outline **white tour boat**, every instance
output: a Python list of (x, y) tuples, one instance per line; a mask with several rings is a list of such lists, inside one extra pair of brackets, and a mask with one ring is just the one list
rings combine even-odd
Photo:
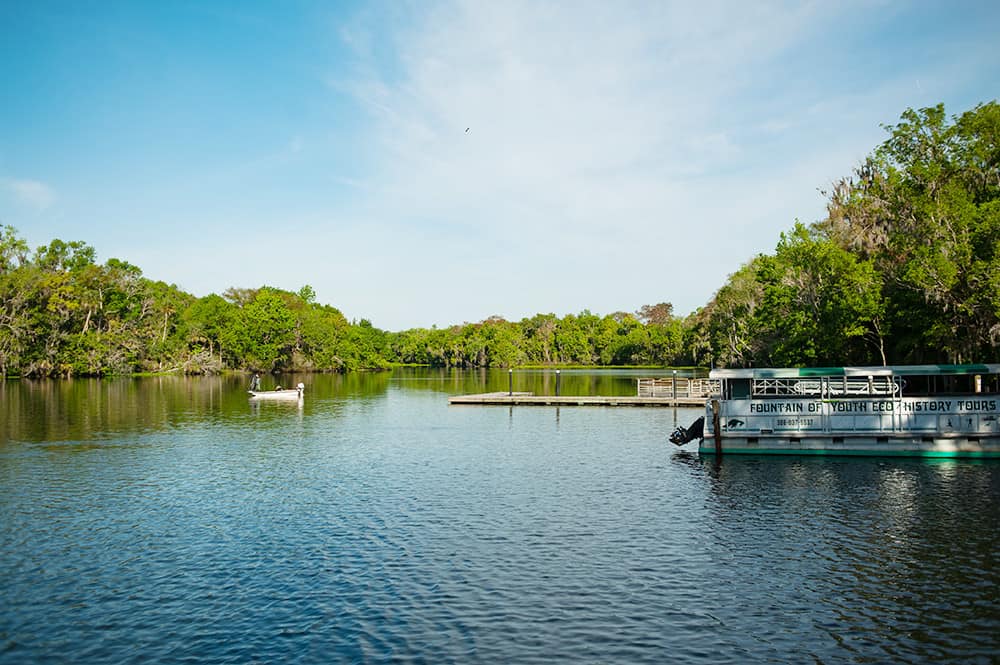
[(863, 367), (717, 369), (710, 372), (713, 394), (706, 404), (706, 417), (688, 428), (678, 428), (669, 439), (679, 445), (700, 437), (699, 452), (711, 454), (747, 453), (760, 454), (817, 454), (1000, 457), (1000, 364)]

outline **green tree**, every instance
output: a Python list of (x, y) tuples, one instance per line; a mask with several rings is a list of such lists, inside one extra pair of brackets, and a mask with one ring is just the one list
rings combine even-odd
[(520, 323), (523, 342), (523, 348), (528, 362), (549, 364), (558, 361), (555, 354), (556, 350), (555, 336), (558, 325), (557, 318), (553, 313), (547, 314), (538, 314), (529, 319), (525, 318)]
[(521, 348), (521, 334), (519, 326), (500, 317), (495, 316), (488, 319), (482, 323), (481, 333), (486, 343), (486, 365), (493, 367), (510, 367), (524, 363), (525, 356)]
[(217, 352), (220, 358), (219, 366), (223, 365), (221, 359), (223, 351), (221, 341), (224, 335), (224, 331), (231, 325), (236, 315), (236, 306), (215, 293), (192, 301), (182, 314), (187, 335), (187, 342), (189, 347), (195, 355), (199, 355), (206, 347), (210, 358), (214, 358)]
[(872, 355), (858, 340), (874, 339), (881, 355), (882, 324), (885, 308), (881, 293), (881, 282), (870, 262), (862, 260), (798, 222), (791, 233), (782, 235), (775, 256), (761, 259), (757, 269), (757, 279), (763, 286), (762, 300), (754, 315), (755, 324), (765, 335), (764, 360), (773, 365), (823, 365), (864, 361)]
[(28, 247), (24, 240), (19, 237), (13, 226), (0, 227), (0, 378), (19, 371), (32, 343), (34, 316), (32, 309), (32, 300), (39, 275), (36, 267), (27, 265)]
[(831, 196), (826, 227), (838, 244), (872, 258), (885, 281), (887, 298), (892, 302), (890, 327), (895, 331), (891, 354), (901, 360), (971, 360), (992, 353), (1000, 339), (1000, 312), (994, 287), (1000, 280), (1000, 213), (1000, 106), (993, 102), (981, 104), (949, 122), (942, 105), (903, 112), (900, 123), (886, 128), (891, 135), (852, 176), (837, 183)]
[(296, 321), (286, 302), (274, 289), (264, 287), (256, 291), (252, 300), (238, 310), (232, 325), (226, 332), (223, 342), (233, 355), (233, 360), (251, 369), (270, 371), (279, 370), (290, 364)]
[(24, 265), (30, 252), (28, 246), (24, 239), (20, 237), (14, 227), (3, 224), (0, 228), (0, 275), (6, 274)]
[(594, 363), (594, 353), (591, 345), (590, 334), (590, 318), (597, 318), (586, 313), (582, 313), (578, 316), (570, 314), (564, 317), (559, 323), (556, 335), (557, 352), (562, 361), (570, 363), (590, 364)]
[(759, 333), (757, 308), (763, 299), (763, 285), (757, 276), (766, 258), (760, 256), (739, 269), (717, 293), (705, 310), (707, 334), (711, 346), (710, 361), (725, 366), (747, 366), (761, 356), (762, 338)]

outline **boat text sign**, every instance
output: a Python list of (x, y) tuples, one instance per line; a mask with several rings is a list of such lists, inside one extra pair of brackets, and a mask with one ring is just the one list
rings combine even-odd
[(857, 432), (948, 432), (978, 434), (999, 433), (1000, 400), (993, 396), (964, 396), (854, 399), (797, 399), (729, 400), (722, 404), (721, 423), (724, 431), (752, 433), (757, 432), (823, 432), (834, 431)]

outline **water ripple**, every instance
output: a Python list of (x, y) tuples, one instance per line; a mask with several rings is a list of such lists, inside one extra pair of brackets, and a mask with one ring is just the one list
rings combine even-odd
[(449, 409), (436, 394), (393, 392), (387, 399), (328, 403), (300, 418), (298, 412), (192, 418), (165, 431), (106, 433), (101, 440), (9, 443), (0, 450), (0, 662), (168, 663), (329, 662), (491, 663), (614, 662), (642, 663), (849, 662), (995, 662), (1000, 631), (995, 547), (1000, 521), (1000, 464), (865, 460), (727, 459), (719, 466), (665, 446), (666, 414), (641, 410), (559, 410)]

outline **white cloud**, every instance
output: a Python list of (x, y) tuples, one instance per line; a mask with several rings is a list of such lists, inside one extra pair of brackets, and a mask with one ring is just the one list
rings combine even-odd
[[(408, 304), (423, 297), (429, 319), (413, 325), (441, 324), (496, 313), (515, 317), (535, 311), (618, 310), (671, 299), (681, 313), (705, 303), (726, 276), (756, 252), (773, 248), (779, 230), (822, 210), (815, 189), (828, 183), (799, 177), (787, 187), (807, 185), (808, 207), (795, 211), (779, 206), (790, 165), (763, 159), (747, 141), (746, 128), (763, 126), (778, 135), (790, 120), (757, 116), (765, 102), (742, 107), (775, 57), (800, 44), (824, 19), (825, 5), (707, 4), (509, 3), (447, 2), (397, 29), (385, 42), (398, 45), (399, 57), (390, 71), (368, 56), (374, 41), (351, 34), (362, 63), (351, 86), (340, 82), (371, 115), (376, 168), (367, 185), (374, 194), (362, 215), (392, 229), (402, 246), (382, 249), (404, 263), (408, 251), (427, 253), (447, 248), (448, 272), (424, 265), (395, 287)], [(429, 224), (448, 229), (450, 236), (427, 245), (420, 230)], [(747, 225), (768, 224), (753, 231), (759, 245), (746, 247)]]
[[(855, 8), (837, 3), (521, 3), (446, 2), (389, 5), (384, 12), (368, 9), (334, 34), (354, 52), (349, 69), (327, 75), (328, 88), (353, 102), (366, 120), (326, 145), (313, 134), (295, 134), (279, 160), (287, 206), (246, 210), (238, 240), (228, 241), (228, 252), (186, 286), (200, 292), (267, 283), (294, 290), (309, 282), (321, 300), (388, 329), (451, 324), (498, 314), (514, 319), (540, 312), (633, 310), (645, 304), (671, 300), (680, 314), (704, 305), (730, 274), (756, 253), (772, 251), (782, 229), (823, 216), (825, 202), (818, 191), (850, 170), (883, 136), (879, 123), (893, 120), (910, 102), (897, 82), (914, 78), (908, 71), (865, 78), (831, 76), (844, 53), (836, 35)], [(309, 158), (310, 172), (292, 170), (288, 157)], [(159, 271), (155, 255), (137, 261)], [(330, 187), (326, 197), (316, 195), (316, 183)], [(315, 156), (336, 143), (327, 161)], [(312, 197), (299, 206), (296, 194)], [(922, 86), (935, 78), (921, 73)]]
[(51, 187), (40, 181), (26, 179), (0, 178), (0, 186), (12, 196), (18, 204), (40, 211), (46, 210), (53, 205), (56, 199), (55, 191)]

